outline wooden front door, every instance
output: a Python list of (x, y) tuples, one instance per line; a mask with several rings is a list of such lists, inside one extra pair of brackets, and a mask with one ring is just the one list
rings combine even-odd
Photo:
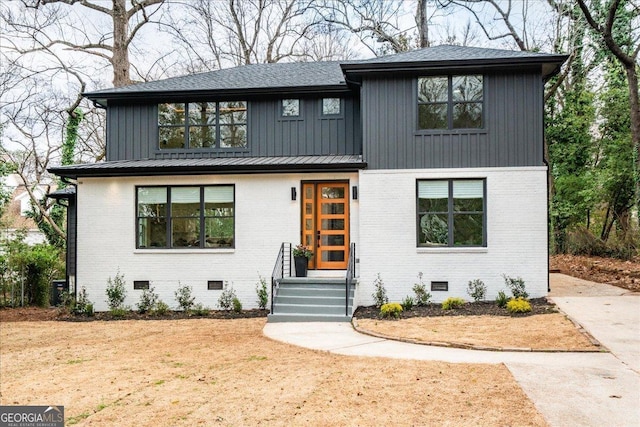
[(309, 262), (309, 269), (347, 269), (349, 242), (349, 182), (308, 182), (303, 184), (302, 229), (302, 242), (313, 249), (314, 255)]

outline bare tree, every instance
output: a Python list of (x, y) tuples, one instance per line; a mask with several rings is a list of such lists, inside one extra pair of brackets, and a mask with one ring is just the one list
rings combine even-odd
[[(186, 56), (191, 71), (200, 71), (256, 63), (271, 63), (286, 60), (297, 60), (304, 59), (306, 54), (304, 47), (309, 40), (317, 23), (312, 18), (314, 0), (230, 0), (223, 2), (213, 2), (206, 0), (197, 0), (180, 5), (172, 5), (163, 18), (162, 28), (166, 28), (184, 49), (182, 55)], [(180, 13), (173, 13), (179, 7)]]
[[(131, 65), (129, 57), (129, 50), (134, 39), (143, 26), (149, 22), (152, 15), (156, 13), (164, 0), (137, 0), (131, 2), (131, 7), (127, 9), (127, 0), (111, 0), (111, 8), (107, 7), (108, 2), (104, 1), (74, 0), (35, 0), (31, 5), (36, 8), (43, 9), (55, 4), (63, 4), (69, 7), (77, 5), (98, 16), (105, 17), (111, 21), (111, 31), (105, 33), (94, 28), (88, 28), (88, 19), (60, 24), (64, 31), (64, 37), (54, 38), (41, 42), (43, 48), (49, 48), (55, 45), (65, 46), (73, 51), (80, 52), (104, 59), (108, 61), (113, 71), (113, 86), (118, 87), (131, 83), (130, 73)], [(94, 40), (89, 39), (92, 34), (97, 35)], [(39, 34), (35, 32), (34, 37)]]
[[(390, 51), (396, 53), (409, 50), (409, 30), (401, 28), (400, 17), (404, 12), (405, 3), (400, 0), (372, 0), (368, 1), (354, 0), (327, 0), (318, 3), (316, 11), (326, 23), (348, 31), (356, 36), (364, 46), (377, 56)], [(382, 48), (377, 47), (382, 43)]]

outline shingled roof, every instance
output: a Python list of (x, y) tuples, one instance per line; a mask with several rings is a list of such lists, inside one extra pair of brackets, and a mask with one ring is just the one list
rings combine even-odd
[(554, 73), (567, 58), (566, 55), (551, 54), (523, 51), (517, 51), (485, 48), (447, 45), (441, 45), (423, 49), (359, 61), (351, 61), (341, 64), (342, 69), (347, 73), (361, 74), (370, 72), (401, 71), (407, 71), (419, 69), (424, 70), (435, 70), (454, 67), (458, 69), (466, 68), (503, 69), (511, 69), (521, 67), (541, 66), (544, 79)]
[(83, 95), (104, 105), (108, 99), (130, 99), (138, 97), (149, 99), (169, 95), (177, 98), (196, 94), (203, 96), (246, 96), (266, 94), (301, 93), (317, 92), (326, 94), (346, 92), (350, 90), (345, 76), (395, 71), (436, 70), (446, 67), (489, 69), (494, 68), (509, 68), (541, 66), (543, 78), (553, 74), (566, 59), (566, 55), (561, 55), (471, 47), (444, 45), (370, 59), (336, 62), (305, 62), (254, 64), (143, 83), (85, 93)]
[(208, 72), (170, 78), (161, 80), (90, 92), (83, 94), (90, 99), (111, 99), (138, 95), (149, 96), (171, 92), (180, 94), (193, 93), (254, 93), (278, 92), (287, 91), (294, 92), (317, 91), (348, 91), (339, 62), (296, 62), (294, 63), (281, 63), (253, 64)]

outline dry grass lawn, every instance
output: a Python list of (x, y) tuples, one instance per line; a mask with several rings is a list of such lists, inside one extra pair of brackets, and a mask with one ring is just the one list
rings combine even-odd
[(520, 317), (484, 316), (420, 317), (394, 320), (357, 319), (358, 329), (407, 340), (422, 342), (444, 342), (456, 345), (507, 348), (527, 348), (535, 350), (596, 351), (600, 350), (561, 313), (553, 313)]
[(269, 340), (261, 335), (265, 319), (218, 320), (213, 319), (89, 322), (85, 323), (49, 322), (3, 322), (0, 326), (0, 404), (64, 405), (67, 425), (117, 426), (231, 426), (266, 425), (270, 426), (415, 425), (464, 426), (481, 425), (504, 426), (546, 425), (543, 419), (503, 365), (474, 365), (342, 356), (308, 350)]

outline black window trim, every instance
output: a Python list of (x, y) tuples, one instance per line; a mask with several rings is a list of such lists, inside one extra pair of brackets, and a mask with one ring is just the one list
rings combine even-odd
[[(182, 101), (160, 102), (156, 105), (156, 118), (159, 118), (159, 104), (185, 104), (185, 120), (183, 124), (177, 125), (173, 124), (167, 125), (161, 125), (156, 119), (156, 127), (158, 135), (156, 148), (157, 152), (166, 152), (175, 153), (186, 152), (190, 153), (197, 152), (250, 152), (249, 142), (250, 142), (249, 136), (250, 132), (249, 127), (249, 101), (241, 99), (232, 99), (234, 100), (210, 101)], [(246, 127), (246, 147), (220, 147), (220, 113), (219, 104), (225, 102), (244, 102), (246, 107), (246, 123), (237, 123)], [(200, 103), (216, 103), (216, 118), (215, 125), (190, 125), (188, 114), (189, 104), (197, 104)], [(190, 147), (189, 130), (191, 126), (196, 127), (201, 127), (206, 126), (215, 127), (216, 146), (212, 147)], [(164, 148), (160, 147), (160, 128), (183, 128), (185, 132), (184, 141), (184, 146), (177, 148)], [(221, 126), (229, 126), (224, 124)]]
[[(303, 98), (288, 97), (286, 98), (282, 98), (278, 100), (279, 115), (279, 119), (285, 121), (296, 121), (303, 120)], [(283, 101), (286, 100), (298, 100), (298, 115), (292, 116), (294, 115), (283, 115), (284, 110)]]
[[(331, 119), (342, 118), (344, 117), (345, 101), (343, 97), (335, 96), (325, 96), (319, 99), (320, 105), (319, 110), (321, 119)], [(339, 101), (340, 112), (337, 114), (324, 114), (324, 110), (323, 105), (324, 99), (338, 99)]]
[[(416, 134), (458, 134), (481, 133), (486, 133), (486, 106), (485, 102), (487, 90), (487, 76), (482, 73), (457, 73), (453, 74), (419, 75), (413, 81), (413, 91), (415, 114), (414, 113)], [(461, 103), (477, 103), (479, 101), (453, 102), (453, 90), (452, 81), (453, 77), (462, 77), (464, 76), (482, 76), (482, 98), (481, 102), (482, 106), (481, 117), (482, 127), (474, 128), (453, 128), (453, 105)], [(448, 81), (447, 86), (447, 128), (440, 128), (426, 129), (420, 128), (419, 119), (419, 105), (433, 104), (435, 103), (420, 102), (418, 94), (418, 80), (421, 78), (432, 78), (435, 77), (447, 77)]]
[[(184, 250), (226, 250), (235, 249), (236, 241), (236, 199), (235, 184), (183, 184), (179, 185), (135, 185), (135, 246), (137, 250), (175, 250), (179, 251)], [(228, 187), (232, 187), (233, 195), (233, 245), (226, 247), (219, 247), (219, 248), (203, 246), (205, 229), (204, 224), (204, 189), (207, 187)], [(200, 232), (199, 239), (201, 246), (197, 247), (193, 246), (185, 247), (173, 247), (171, 233), (172, 225), (171, 198), (171, 188), (179, 188), (181, 187), (199, 187), (200, 193), (200, 213), (199, 217), (200, 225)], [(138, 188), (165, 188), (167, 193), (166, 236), (167, 246), (163, 247), (139, 247), (139, 230), (140, 218), (145, 218), (138, 215)]]
[[(416, 179), (415, 193), (416, 245), (417, 249), (454, 249), (487, 248), (487, 180), (483, 177), (466, 177), (464, 178), (420, 178)], [(454, 237), (453, 232), (453, 218), (454, 214), (453, 207), (453, 181), (468, 181), (470, 180), (481, 180), (483, 183), (483, 220), (482, 239), (483, 241), (482, 245), (454, 245), (453, 241)], [(419, 183), (429, 181), (447, 181), (448, 187), (447, 213), (449, 226), (448, 233), (448, 241), (446, 246), (431, 245), (420, 245), (420, 220), (419, 197)]]

